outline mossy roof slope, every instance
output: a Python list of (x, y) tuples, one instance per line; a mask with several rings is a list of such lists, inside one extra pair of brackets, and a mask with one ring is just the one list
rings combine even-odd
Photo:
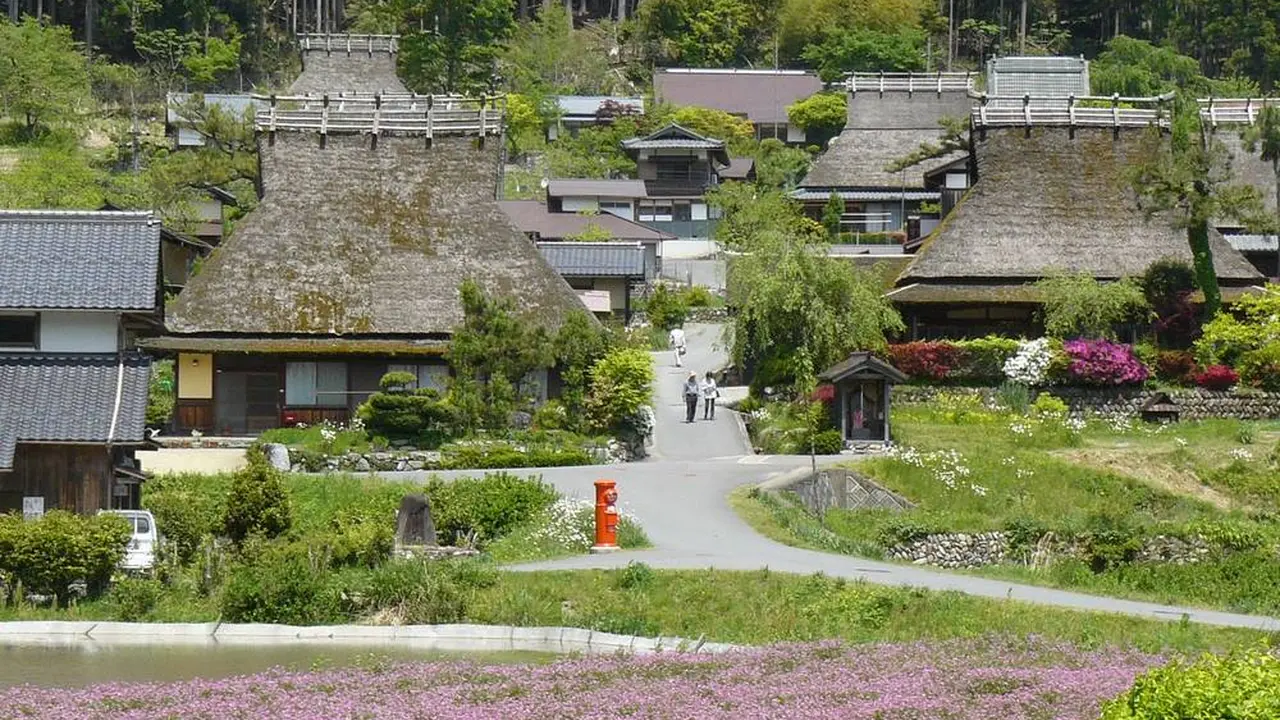
[[(927, 241), (898, 281), (899, 287), (918, 282), (977, 280), (1035, 281), (1053, 270), (1089, 274), (1102, 280), (1139, 275), (1152, 263), (1165, 257), (1192, 261), (1184, 230), (1177, 228), (1167, 216), (1146, 217), (1127, 179), (1127, 172), (1143, 150), (1146, 130), (1077, 128), (1073, 135), (1065, 128), (989, 129), (984, 137), (974, 138), (978, 181)], [(1241, 285), (1261, 281), (1259, 273), (1215, 231), (1211, 237), (1215, 266), (1223, 285)]]
[(175, 334), (306, 335), (446, 335), (462, 321), (459, 286), (470, 277), (490, 292), (514, 296), (520, 309), (548, 327), (557, 327), (568, 312), (582, 309), (581, 301), (505, 214), (494, 200), (501, 140), (492, 137), (482, 146), (475, 137), (437, 137), (428, 149), (423, 137), (381, 137), (374, 145), (363, 135), (330, 135), (322, 145), (319, 135), (280, 131), (272, 143), (263, 135), (261, 146), (264, 198), (258, 208), (245, 218), (167, 310), (167, 329)]

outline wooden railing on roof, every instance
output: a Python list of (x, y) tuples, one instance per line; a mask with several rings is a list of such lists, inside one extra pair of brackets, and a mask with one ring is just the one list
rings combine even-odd
[(1209, 98), (1199, 100), (1201, 119), (1215, 129), (1219, 124), (1241, 125), (1253, 125), (1264, 107), (1280, 108), (1280, 98), (1272, 97), (1270, 98)]
[(375, 53), (387, 53), (394, 54), (398, 52), (399, 35), (349, 34), (303, 33), (296, 36), (303, 51), (317, 51), (322, 50), (328, 53), (341, 52), (348, 54), (355, 52), (363, 52), (371, 55)]
[(979, 103), (971, 112), (971, 122), (975, 128), (1004, 127), (1100, 127), (1123, 128), (1152, 126), (1169, 127), (1171, 95), (1148, 97), (1100, 96), (1034, 97), (1029, 95), (1017, 96), (995, 96), (984, 93), (970, 93)]
[(253, 96), (267, 101), (269, 105), (256, 113), (256, 129), (261, 132), (273, 133), (277, 131), (317, 132), (322, 135), (363, 133), (377, 135), (388, 133), (420, 135), (429, 139), (438, 135), (498, 135), (503, 129), (505, 98), (501, 96), (466, 97), (399, 94), (379, 95), (283, 95)]
[(886, 92), (905, 92), (909, 94), (931, 92), (939, 94), (945, 91), (967, 91), (972, 89), (976, 75), (972, 72), (939, 72), (935, 73), (885, 72), (874, 73), (866, 72), (854, 72), (846, 75), (842, 85), (851, 95), (863, 91), (877, 92), (882, 94)]

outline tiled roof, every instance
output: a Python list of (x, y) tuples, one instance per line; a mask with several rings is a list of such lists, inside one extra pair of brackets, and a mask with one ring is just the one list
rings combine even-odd
[(153, 310), (157, 304), (157, 285), (161, 226), (149, 213), (98, 211), (22, 211), (0, 210), (0, 308)]
[[(914, 201), (939, 201), (941, 197), (941, 191), (917, 190), (905, 190), (901, 191), (885, 190), (836, 190), (835, 192), (842, 200), (858, 202), (895, 201), (901, 200)], [(801, 201), (823, 201), (829, 199), (833, 190), (807, 187), (791, 192), (791, 198)]]
[(1280, 248), (1280, 238), (1276, 235), (1248, 234), (1235, 234), (1223, 236), (1232, 247), (1241, 252), (1250, 251), (1254, 252), (1261, 251), (1275, 251)]
[(524, 233), (535, 233), (543, 240), (559, 240), (582, 233), (594, 225), (610, 233), (614, 239), (655, 243), (664, 239), (676, 239), (673, 235), (603, 212), (594, 215), (560, 212), (550, 212), (545, 204), (532, 200), (516, 200), (512, 201), (499, 201), (499, 205), (518, 228)]
[(645, 196), (645, 186), (643, 181), (634, 179), (617, 179), (613, 180), (591, 179), (552, 179), (548, 181), (547, 192), (549, 197), (584, 196), (628, 198), (640, 198)]
[(658, 101), (676, 105), (706, 107), (746, 116), (752, 123), (788, 123), (787, 107), (822, 90), (822, 82), (814, 73), (799, 71), (704, 69), (672, 68), (656, 71), (654, 78), (654, 92)]
[(144, 425), (151, 360), (144, 355), (131, 353), (120, 357), (114, 354), (74, 355), (0, 355), (0, 434), (0, 470), (12, 469), (15, 445), (20, 442), (83, 442), (109, 444), (141, 443), (144, 439)]
[(566, 242), (562, 243), (539, 243), (538, 247), (546, 259), (563, 277), (642, 277), (645, 273), (645, 257), (643, 247), (638, 243), (607, 243)]
[(721, 179), (740, 180), (745, 180), (749, 178), (755, 169), (755, 160), (750, 157), (732, 157), (729, 165), (719, 170), (718, 174)]

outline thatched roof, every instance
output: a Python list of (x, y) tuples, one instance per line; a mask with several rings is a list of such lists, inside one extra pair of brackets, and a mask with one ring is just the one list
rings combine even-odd
[(328, 134), (283, 131), (259, 136), (264, 199), (194, 276), (168, 312), (168, 329), (176, 334), (283, 336), (446, 336), (462, 319), (459, 288), (464, 279), (476, 279), (487, 291), (514, 296), (520, 308), (552, 328), (569, 312), (583, 307), (576, 295), (509, 219), (495, 199), (502, 142), (463, 135), (438, 135), (430, 142), (413, 134), (372, 138), (364, 134)]
[(924, 143), (936, 144), (943, 131), (939, 123), (943, 117), (968, 117), (972, 102), (962, 87), (939, 92), (923, 91), (908, 92), (900, 90), (889, 91), (861, 90), (849, 96), (846, 126), (814, 164), (801, 186), (831, 188), (924, 188), (923, 174), (964, 157), (961, 152), (917, 164), (903, 172), (888, 172), (885, 167), (913, 153)]
[[(1145, 218), (1125, 173), (1140, 152), (1146, 131), (1134, 129), (1086, 128), (1034, 128), (993, 128), (974, 140), (978, 182), (927, 240), (897, 284), (901, 288), (917, 283), (953, 286), (1033, 282), (1052, 270), (1089, 273), (1102, 280), (1139, 275), (1153, 262), (1170, 257), (1191, 261), (1184, 230), (1177, 229), (1167, 217)], [(1216, 268), (1223, 285), (1246, 285), (1262, 280), (1255, 269), (1216, 232), (1212, 239)]]
[(1261, 195), (1263, 204), (1269, 213), (1273, 215), (1277, 212), (1277, 179), (1269, 162), (1262, 159), (1259, 151), (1251, 152), (1246, 149), (1240, 134), (1244, 127), (1221, 126), (1213, 133), (1213, 137), (1223, 143), (1231, 157), (1231, 166), (1234, 183), (1255, 187)]
[(396, 75), (397, 39), (393, 36), (353, 35), (338, 34), (334, 35), (299, 35), (299, 44), (301, 48), (303, 71), (289, 88), (291, 94), (316, 94), (346, 92), (391, 93), (408, 93), (407, 89)]

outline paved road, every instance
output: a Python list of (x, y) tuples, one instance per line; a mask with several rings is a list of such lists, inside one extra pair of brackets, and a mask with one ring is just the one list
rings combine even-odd
[(543, 469), (541, 474), (563, 492), (590, 499), (593, 481), (600, 478), (617, 480), (622, 508), (638, 517), (654, 545), (652, 549), (596, 556), (582, 556), (518, 566), (516, 570), (609, 568), (623, 566), (634, 559), (659, 568), (771, 569), (806, 574), (817, 572), (879, 584), (959, 591), (989, 598), (1005, 598), (1078, 610), (1105, 611), (1154, 619), (1175, 620), (1187, 615), (1192, 622), (1280, 631), (1280, 619), (1129, 601), (1026, 585), (795, 548), (776, 543), (756, 533), (731, 510), (725, 497), (734, 489), (745, 484), (755, 484), (810, 462), (806, 457), (750, 455), (733, 417), (727, 410), (713, 423), (684, 424), (679, 398), (679, 383), (689, 367), (714, 370), (722, 352), (712, 347), (720, 332), (716, 326), (689, 327), (690, 348), (684, 369), (674, 368), (671, 353), (655, 354), (657, 370), (655, 456), (646, 462), (607, 466)]

